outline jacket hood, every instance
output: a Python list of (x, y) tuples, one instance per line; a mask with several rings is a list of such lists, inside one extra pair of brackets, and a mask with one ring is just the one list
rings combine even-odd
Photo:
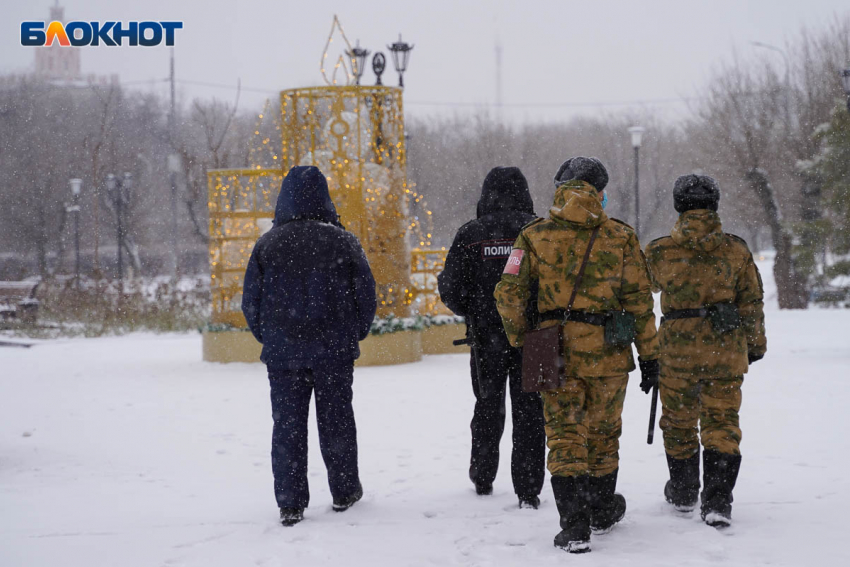
[(706, 209), (688, 210), (681, 214), (671, 233), (672, 240), (681, 246), (698, 251), (709, 252), (719, 247), (723, 241), (723, 236), (720, 218), (716, 212)]
[(338, 215), (330, 196), (327, 182), (325, 177), (316, 166), (297, 166), (292, 168), (282, 182), (275, 210), (274, 225), (278, 226), (294, 220), (314, 220), (334, 224), (340, 226)]
[(555, 193), (554, 204), (549, 210), (550, 219), (564, 221), (588, 228), (592, 228), (600, 225), (609, 219), (603, 211), (599, 194), (593, 186), (586, 182), (578, 180), (570, 180), (558, 187)]
[(533, 202), (529, 192), (526, 179), (517, 167), (496, 167), (489, 172), (484, 181), (480, 198), (477, 207), (477, 217), (480, 218), (485, 215), (506, 210), (523, 212), (534, 215)]

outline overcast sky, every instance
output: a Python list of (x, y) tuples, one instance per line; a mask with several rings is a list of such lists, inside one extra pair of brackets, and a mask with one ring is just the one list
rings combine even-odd
[[(183, 102), (195, 97), (233, 98), (234, 89), (193, 84), (202, 82), (234, 86), (240, 77), (244, 89), (239, 107), (259, 109), (264, 99), (285, 88), (322, 84), (319, 65), (334, 13), (338, 14), (348, 38), (372, 50), (383, 50), (401, 34), (415, 45), (405, 79), (407, 112), (418, 115), (474, 111), (477, 105), (493, 104), (496, 100), (495, 45), (498, 40), (503, 47), (503, 113), (511, 121), (557, 119), (620, 110), (619, 102), (650, 101), (670, 116), (683, 109), (681, 102), (667, 100), (697, 96), (712, 68), (736, 49), (747, 54), (752, 39), (780, 46), (803, 25), (818, 27), (837, 14), (850, 11), (848, 0), (652, 0), (516, 1), (452, 0), (388, 1), (370, 0), (144, 0), (61, 0), (67, 20), (183, 20), (185, 29), (177, 31), (175, 52), (180, 95)], [(82, 47), (83, 73), (116, 74), (134, 88), (167, 91), (168, 47)], [(3, 45), (0, 51), (0, 73), (23, 72), (32, 67), (35, 48), (19, 46), (21, 20), (47, 20), (51, 0), (0, 0)], [(397, 77), (389, 61), (384, 83), (397, 84)], [(369, 69), (363, 83), (373, 84), (374, 77)], [(778, 67), (782, 65), (781, 55), (774, 54)]]

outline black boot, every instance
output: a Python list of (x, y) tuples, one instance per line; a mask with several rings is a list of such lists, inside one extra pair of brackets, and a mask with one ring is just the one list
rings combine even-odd
[(473, 483), (475, 487), (476, 494), (480, 496), (487, 496), (492, 495), (493, 489), (492, 482), (488, 483), (483, 481), (476, 480), (478, 475), (477, 474), (477, 468), (475, 464), (470, 465), (469, 478)]
[(562, 530), (554, 539), (554, 545), (559, 548), (571, 553), (585, 553), (590, 551), (590, 538), (591, 534), (588, 501), (588, 477), (584, 475), (576, 477), (552, 476), (551, 481), (556, 504), (560, 517), (560, 526)]
[(699, 448), (696, 454), (686, 459), (676, 459), (667, 454), (666, 455), (670, 478), (665, 485), (664, 492), (665, 499), (679, 512), (691, 512), (695, 507), (698, 499), (700, 486), (699, 475)]
[(728, 527), (731, 523), (732, 493), (740, 470), (741, 456), (721, 453), (714, 450), (705, 450), (703, 461), (704, 474), (703, 489), (701, 497), (701, 517), (708, 525), (718, 528)]
[(357, 489), (350, 495), (342, 499), (333, 501), (332, 509), (337, 512), (342, 512), (347, 510), (362, 498), (363, 494), (362, 485), (358, 484)]
[(536, 495), (524, 496), (520, 495), (518, 496), (519, 502), (519, 508), (524, 509), (532, 509), (537, 510), (540, 505), (540, 498)]
[(304, 510), (300, 508), (280, 508), (280, 520), (282, 525), (286, 527), (291, 527), (303, 520), (303, 514)]
[(626, 509), (626, 499), (620, 494), (615, 492), (618, 474), (618, 468), (615, 471), (602, 477), (590, 477), (589, 482), (590, 510), (590, 526), (594, 533), (606, 533), (618, 522), (623, 519)]

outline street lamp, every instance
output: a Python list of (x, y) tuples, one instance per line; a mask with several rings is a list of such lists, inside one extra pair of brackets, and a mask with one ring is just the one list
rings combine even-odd
[(130, 190), (133, 182), (131, 173), (125, 172), (123, 175), (123, 180), (117, 177), (113, 174), (108, 174), (106, 183), (108, 194), (113, 201), (116, 210), (118, 251), (117, 254), (119, 279), (123, 281), (123, 270), (124, 220), (123, 207), (126, 199), (125, 192)]
[(846, 95), (848, 99), (847, 102), (848, 111), (850, 111), (850, 68), (842, 70), (842, 77), (843, 87)]
[(391, 52), (395, 69), (399, 74), (399, 87), (404, 88), (403, 75), (407, 68), (410, 52), (415, 47), (402, 41), (401, 33), (399, 35), (399, 40), (388, 47)]
[(121, 200), (120, 181), (115, 175), (110, 173), (107, 176), (106, 182), (108, 195), (113, 202), (116, 210), (117, 226), (117, 254), (119, 279), (123, 279), (122, 235), (123, 234), (122, 227)]
[(79, 221), (80, 209), (79, 200), (81, 192), (82, 180), (78, 178), (74, 178), (69, 180), (70, 187), (72, 195), (72, 204), (66, 208), (67, 211), (74, 213), (75, 267), (75, 278), (76, 286), (79, 287), (80, 273), (80, 244)]
[(370, 52), (370, 51), (359, 46), (359, 40), (357, 40), (356, 46), (346, 53), (352, 61), (353, 69), (355, 77), (356, 85), (360, 85), (361, 78), (365, 69), (366, 59)]
[(639, 152), (642, 140), (643, 133), (645, 132), (645, 128), (638, 126), (634, 126), (627, 129), (631, 136), (631, 142), (634, 149), (634, 156), (635, 178), (634, 188), (635, 196), (635, 229), (638, 239), (640, 239), (640, 216), (639, 193)]

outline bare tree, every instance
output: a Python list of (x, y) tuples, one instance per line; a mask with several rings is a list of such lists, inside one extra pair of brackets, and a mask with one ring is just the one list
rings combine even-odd
[(634, 200), (633, 153), (627, 128), (639, 121), (649, 127), (642, 153), (642, 170), (641, 197), (652, 206), (644, 209), (642, 224), (647, 235), (659, 236), (670, 231), (675, 215), (672, 206), (671, 188), (676, 175), (688, 172), (687, 145), (682, 143), (683, 133), (679, 128), (664, 123), (647, 114), (642, 116), (609, 116), (598, 119), (582, 119), (560, 124), (532, 124), (519, 127), (504, 126), (484, 113), (476, 116), (434, 120), (413, 120), (408, 126), (411, 135), (408, 144), (410, 178), (434, 210), (437, 246), (448, 246), (457, 228), (474, 217), (483, 179), (493, 166), (518, 166), (527, 178), (538, 216), (546, 216), (554, 194), (553, 177), (561, 163), (570, 156), (589, 155), (599, 157), (608, 167), (610, 179), (607, 189), (610, 195), (609, 215), (634, 223)]
[[(814, 135), (816, 128), (827, 120), (840, 89), (836, 70), (840, 58), (847, 55), (850, 32), (850, 18), (838, 19), (829, 27), (816, 33), (804, 29), (799, 37), (789, 42), (785, 52), (791, 54), (787, 73), (778, 73), (771, 61), (763, 57), (744, 59), (736, 54), (732, 61), (722, 66), (709, 83), (705, 100), (697, 109), (697, 116), (687, 127), (706, 167), (721, 172), (720, 176), (731, 190), (729, 196), (742, 206), (737, 210), (769, 226), (776, 253), (774, 268), (780, 308), (805, 308), (808, 304), (806, 289), (808, 274), (795, 263), (793, 256), (791, 221), (804, 218), (803, 212), (812, 210), (811, 199), (818, 199), (817, 180), (800, 174), (799, 163), (812, 160), (819, 150)], [(750, 208), (752, 204), (758, 204), (758, 214)]]
[[(194, 236), (200, 242), (206, 244), (209, 235), (201, 224), (205, 222), (205, 212), (207, 200), (207, 170), (222, 168), (233, 163), (234, 159), (243, 160), (249, 151), (247, 136), (236, 120), (241, 90), (241, 86), (237, 83), (237, 91), (232, 105), (214, 99), (210, 101), (195, 100), (187, 123), (184, 124), (175, 149), (180, 156), (183, 169), (184, 201)], [(234, 139), (232, 143), (226, 143), (230, 138)]]

